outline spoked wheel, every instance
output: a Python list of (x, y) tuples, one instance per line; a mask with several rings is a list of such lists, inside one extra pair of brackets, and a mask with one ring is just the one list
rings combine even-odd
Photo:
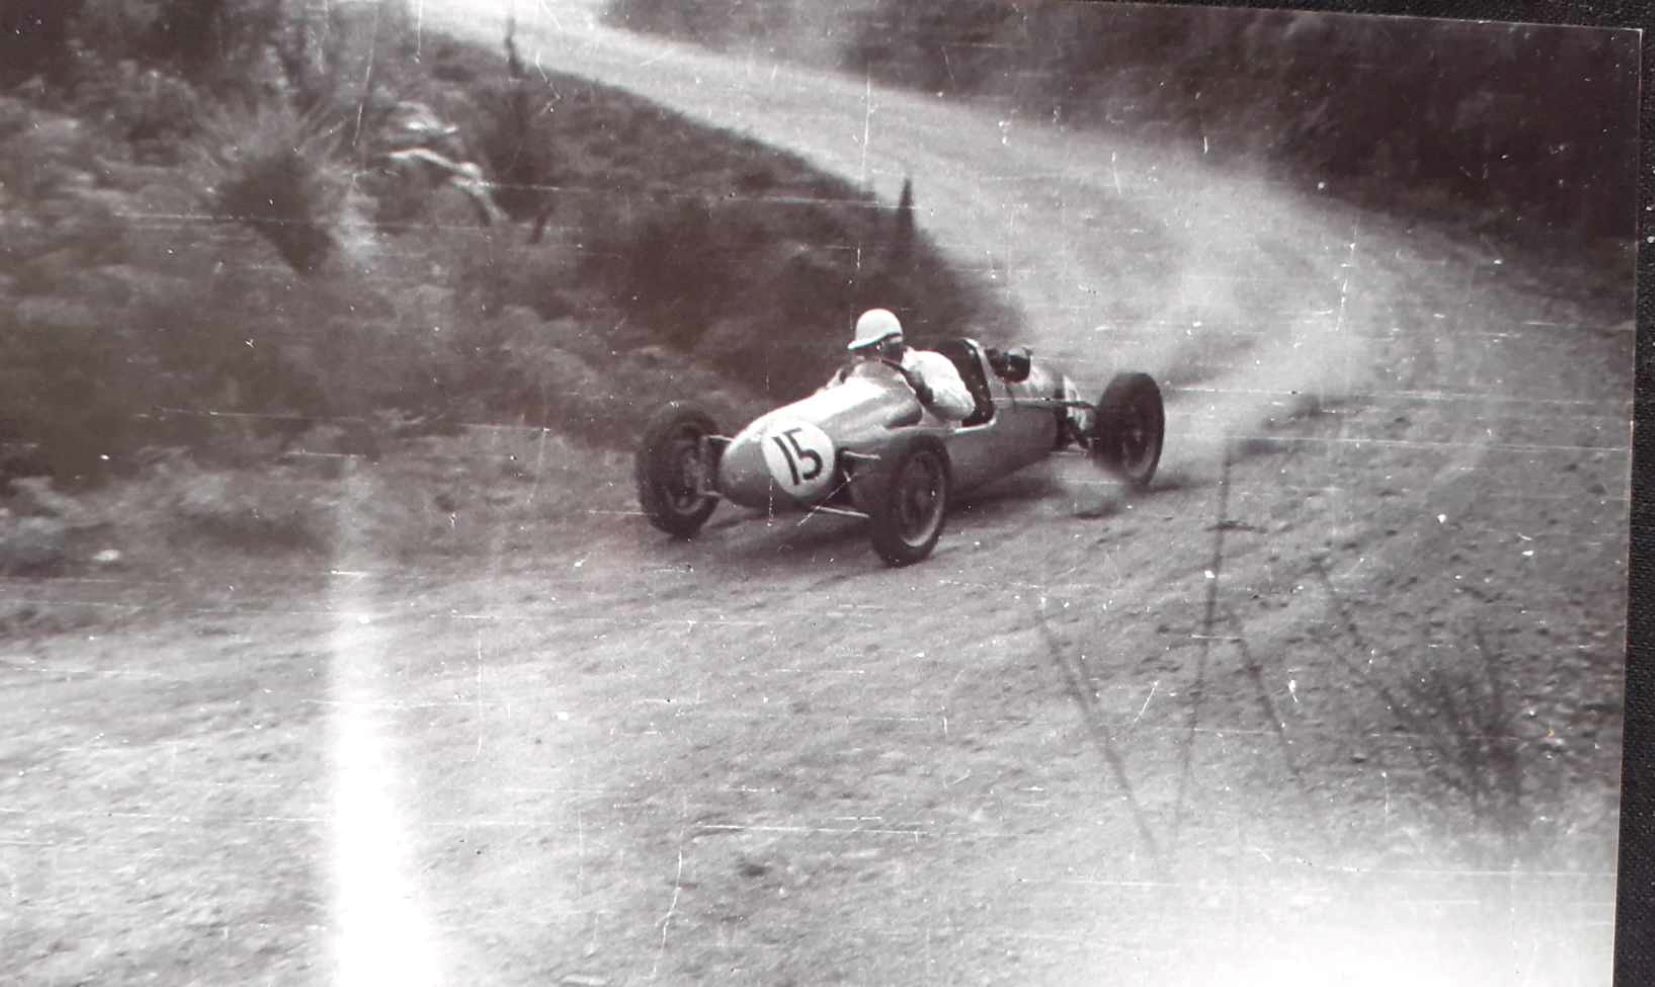
[(1152, 480), (1162, 452), (1165, 426), (1164, 406), (1159, 389), (1152, 378), (1143, 373), (1123, 373), (1115, 376), (1100, 399), (1092, 425), (1091, 452), (1100, 465), (1117, 474), (1135, 489), (1145, 489)]
[(891, 566), (905, 566), (922, 560), (931, 554), (943, 530), (949, 500), (951, 481), (947, 457), (939, 442), (924, 442), (914, 444), (895, 456), (889, 471), (881, 470), (884, 482), (868, 506), (871, 519), (871, 539), (875, 551)]
[(677, 401), (666, 406), (649, 422), (635, 458), (635, 476), (640, 504), (654, 527), (680, 538), (693, 537), (715, 509), (718, 497), (713, 493), (717, 467), (717, 452), (710, 438), (718, 433), (714, 422), (706, 413)]

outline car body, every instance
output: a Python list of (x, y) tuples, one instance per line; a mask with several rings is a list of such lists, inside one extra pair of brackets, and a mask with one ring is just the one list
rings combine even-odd
[(700, 529), (719, 499), (768, 512), (794, 510), (867, 517), (875, 550), (891, 565), (906, 565), (927, 557), (937, 542), (950, 500), (1066, 449), (1088, 454), (1135, 486), (1147, 485), (1159, 460), (1165, 427), (1159, 388), (1144, 374), (1119, 374), (1098, 402), (1083, 401), (1067, 376), (1032, 359), (1026, 349), (999, 351), (963, 337), (935, 347), (956, 365), (977, 406), (963, 422), (948, 422), (925, 409), (899, 369), (873, 359), (854, 363), (829, 386), (759, 417), (731, 437), (721, 434), (707, 415), (681, 402), (666, 406), (651, 423), (637, 453), (636, 472), (640, 501), (653, 524), (672, 534), (687, 538)]

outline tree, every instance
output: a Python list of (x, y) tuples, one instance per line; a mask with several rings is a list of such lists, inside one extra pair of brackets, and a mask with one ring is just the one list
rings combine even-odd
[(896, 212), (894, 229), (890, 245), (890, 260), (893, 267), (899, 267), (907, 263), (912, 253), (916, 230), (914, 214), (914, 197), (911, 177), (905, 177)]

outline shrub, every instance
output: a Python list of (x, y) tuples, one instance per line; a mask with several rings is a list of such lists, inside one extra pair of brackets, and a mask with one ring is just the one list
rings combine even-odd
[(175, 65), (191, 78), (200, 78), (215, 70), (245, 69), (248, 62), (277, 40), (284, 21), (284, 0), (162, 0), (149, 37), (150, 48), (156, 60)]
[(1339, 181), (1333, 187), (1354, 198), (1418, 207), (1418, 194), (1446, 193), (1462, 213), (1502, 211), (1504, 232), (1579, 239), (1626, 234), (1633, 220), (1637, 63), (1635, 35), (1528, 25), (1454, 25), (1396, 18), (1343, 18), (1308, 12), (1162, 8), (1127, 4), (1044, 4), (1025, 8), (1008, 0), (872, 0), (853, 20), (843, 64), (891, 83), (957, 95), (1005, 97), (1030, 112), (1169, 135), (1215, 154), (1239, 154)]
[(128, 60), (150, 61), (151, 49), (149, 40), (153, 35), (162, 12), (160, 0), (83, 0), (73, 31), (76, 41), (105, 64)]
[(535, 240), (539, 238), (551, 206), (550, 193), (545, 189), (554, 181), (552, 143), (549, 108), (550, 92), (527, 77), (515, 45), (513, 30), (509, 27), (505, 42), (509, 80), (503, 87), (484, 92), (484, 117), (478, 140), (481, 153), (496, 181), (495, 200), (513, 220), (536, 220)]
[(38, 517), (13, 517), (8, 510), (0, 509), (0, 575), (44, 573), (59, 568), (67, 558), (67, 526), (57, 519)]
[(307, 15), (289, 11), (289, 0), (78, 0), (79, 13), (71, 28), (77, 46), (95, 55), (88, 74), (97, 77), (109, 64), (132, 59), (148, 69), (158, 69), (211, 87), (218, 95), (249, 95), (271, 80), (260, 76), (267, 53), (286, 49), (291, 31)]
[(715, 47), (724, 47), (744, 41), (754, 41), (770, 45), (783, 44), (792, 48), (807, 48), (810, 34), (821, 34), (820, 8), (808, 0), (774, 0), (753, 4), (730, 3), (726, 0), (610, 0), (603, 11), (606, 22), (631, 30), (659, 34)]
[(119, 450), (133, 426), (132, 389), (114, 385), (138, 371), (132, 385), (140, 391), (148, 378), (128, 361), (128, 342), (109, 330), (116, 318), (83, 288), (91, 271), (128, 260), (124, 225), (117, 211), (82, 168), (90, 159), (96, 136), (73, 119), (38, 111), (14, 99), (0, 99), (0, 141), (8, 152), (0, 157), (0, 210), (5, 211), (6, 252), (11, 269), (0, 275), (0, 442), (27, 449), (28, 467), (43, 468), (66, 479), (95, 476), (108, 456)]
[[(269, 462), (302, 435), (386, 431), (394, 418), (404, 434), (462, 421), (544, 424), (598, 445), (625, 445), (641, 402), (695, 394), (747, 417), (761, 388), (767, 399), (813, 387), (841, 355), (844, 330), (859, 301), (893, 305), (922, 325), (970, 296), (928, 255), (907, 207), (884, 217), (846, 186), (814, 176), (806, 167), (598, 86), (523, 73), (470, 49), (448, 60), (495, 84), (443, 85), (396, 51), (412, 37), (393, 6), (336, 8), (327, 33), (310, 32), (296, 4), (270, 40), (253, 27), (277, 6), (244, 0), (194, 4), (156, 0), (86, 0), (74, 85), (44, 98), (105, 123), (103, 130), (19, 98), (0, 98), (0, 206), (7, 218), (0, 280), (0, 449), (8, 470), (43, 468), (68, 483), (141, 461), (147, 448), (178, 447), (215, 468)], [(546, 185), (552, 167), (568, 170), (567, 183), (608, 192), (575, 197), (546, 245), (415, 228), (396, 251), (375, 257), (374, 279), (358, 277), (355, 250), (375, 248), (351, 188), (376, 149), (378, 115), (417, 100), (445, 120), (493, 118), (479, 133), (489, 164), (512, 185)], [(291, 86), (216, 86), (209, 66), (178, 63), (190, 37), (208, 37), (215, 58), (275, 46)], [(302, 541), (226, 505), (237, 498), (210, 484), (177, 508), (193, 523), (255, 541)], [(153, 222), (132, 235), (132, 215), (189, 213), (196, 202), (222, 222), (214, 237)], [(172, 168), (138, 167), (108, 133), (151, 143)], [(519, 219), (546, 217), (538, 189), (503, 197)], [(551, 145), (545, 101), (557, 101), (560, 144)], [(296, 68), (317, 59), (330, 71), (308, 75)], [(258, 262), (272, 248), (283, 264)]]
[(301, 116), (286, 107), (265, 105), (241, 112), (223, 111), (206, 124), (194, 150), (202, 185), (216, 214), (244, 223), (268, 241), (294, 270), (307, 275), (316, 272), (339, 245), (339, 228), (344, 222), (349, 176), (334, 157), (339, 144), (341, 127), (316, 114)]
[(94, 480), (123, 449), (130, 446), (137, 413), (147, 408), (144, 382), (133, 380), (123, 358), (126, 348), (93, 325), (57, 326), (0, 321), (0, 438), (14, 437), (35, 444), (37, 464), (64, 481)]
[(271, 483), (262, 475), (200, 471), (191, 467), (175, 473), (164, 508), (174, 540), (205, 539), (250, 552), (321, 551), (330, 547), (334, 532), (333, 507), (323, 497), (290, 484)]
[(695, 196), (656, 199), (620, 223), (601, 216), (583, 233), (588, 249), (581, 259), (581, 275), (600, 287), (631, 324), (646, 326), (649, 342), (671, 347), (756, 386), (761, 379), (772, 397), (796, 396), (814, 387), (843, 356), (844, 335), (858, 310), (878, 306), (896, 310), (918, 343), (966, 333), (996, 339), (1002, 315), (982, 292), (962, 281), (913, 226), (914, 191), (910, 186), (895, 210), (872, 210), (840, 189), (833, 204), (772, 199)]
[(729, 303), (730, 271), (743, 260), (732, 242), (735, 238), (728, 222), (715, 222), (713, 210), (701, 196), (657, 200), (631, 222), (595, 232), (595, 248), (587, 257), (585, 272), (597, 278), (626, 311), (650, 324), (665, 343), (687, 349), (697, 341), (720, 306)]
[(74, 97), (86, 116), (96, 119), (105, 131), (132, 144), (135, 152), (143, 158), (166, 164), (178, 164), (180, 146), (196, 135), (204, 109), (203, 102), (193, 87), (177, 76), (130, 60), (122, 60), (109, 71), (88, 75), (77, 81)]
[(9, 84), (36, 74), (59, 75), (66, 68), (71, 24), (79, 13), (83, 0), (0, 0), (0, 84)]
[(350, 135), (353, 142), (396, 104), (429, 79), (416, 53), (422, 41), (416, 18), (404, 0), (378, 0), (371, 4), (302, 4), (289, 13), (276, 32), (273, 51), (295, 104), (304, 113), (320, 113), (353, 120)]

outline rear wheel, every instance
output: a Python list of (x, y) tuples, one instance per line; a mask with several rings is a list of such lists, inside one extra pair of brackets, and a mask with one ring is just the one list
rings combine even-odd
[(1100, 465), (1118, 475), (1134, 488), (1142, 489), (1148, 486), (1156, 471), (1163, 447), (1165, 422), (1163, 400), (1158, 387), (1152, 378), (1142, 373), (1123, 373), (1115, 376), (1100, 398), (1092, 424), (1090, 443), (1091, 453)]
[(951, 480), (947, 456), (939, 442), (919, 442), (894, 455), (889, 469), (879, 468), (879, 485), (866, 504), (871, 520), (871, 539), (874, 550), (890, 566), (905, 566), (923, 560), (931, 554), (943, 530), (950, 494)]
[(680, 538), (688, 538), (697, 533), (716, 507), (717, 498), (713, 491), (718, 459), (711, 438), (718, 433), (711, 416), (689, 405), (673, 401), (657, 413), (646, 428), (635, 457), (635, 476), (640, 504), (654, 527)]

